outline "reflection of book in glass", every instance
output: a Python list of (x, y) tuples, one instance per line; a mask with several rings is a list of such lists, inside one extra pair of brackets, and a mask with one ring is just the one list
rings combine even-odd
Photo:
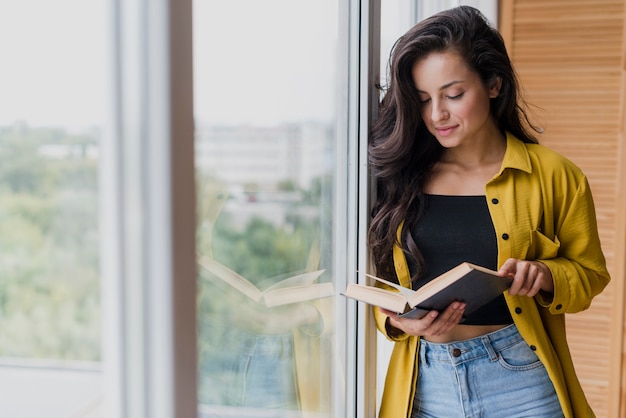
[(325, 270), (319, 270), (300, 274), (285, 278), (264, 289), (259, 289), (247, 279), (239, 274), (213, 259), (209, 257), (203, 257), (198, 260), (199, 265), (242, 293), (254, 301), (261, 303), (268, 307), (276, 306), (316, 299), (331, 296), (335, 294), (333, 284), (329, 282), (319, 283), (314, 283)]
[(462, 301), (466, 303), (465, 316), (502, 294), (513, 283), (511, 278), (498, 276), (497, 272), (480, 266), (465, 262), (437, 277), (415, 291), (371, 275), (366, 275), (397, 290), (397, 291), (372, 286), (350, 283), (343, 295), (366, 303), (384, 308), (406, 316), (421, 318), (432, 310), (442, 311), (455, 301)]

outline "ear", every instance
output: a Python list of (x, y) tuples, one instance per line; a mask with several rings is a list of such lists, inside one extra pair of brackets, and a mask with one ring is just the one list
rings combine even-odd
[(490, 81), (489, 86), (489, 97), (491, 98), (495, 98), (499, 96), (499, 93), (501, 88), (502, 82), (502, 78), (500, 77), (495, 77)]

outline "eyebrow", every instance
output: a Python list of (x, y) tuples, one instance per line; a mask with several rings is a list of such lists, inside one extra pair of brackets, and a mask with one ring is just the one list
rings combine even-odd
[[(454, 80), (450, 82), (443, 85), (439, 88), (439, 91), (442, 91), (456, 84), (462, 83), (464, 81), (462, 80)], [(420, 93), (427, 93), (419, 89), (416, 90)]]

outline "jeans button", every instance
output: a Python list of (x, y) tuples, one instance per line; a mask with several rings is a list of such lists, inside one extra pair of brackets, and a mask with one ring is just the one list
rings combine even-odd
[(460, 349), (456, 348), (455, 347), (452, 351), (452, 355), (455, 357), (460, 357), (462, 353)]

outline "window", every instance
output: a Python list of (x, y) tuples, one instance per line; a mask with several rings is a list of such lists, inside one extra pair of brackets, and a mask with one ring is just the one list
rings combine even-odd
[(0, 7), (0, 49), (3, 53), (3, 70), (0, 79), (0, 236), (0, 330), (0, 409), (2, 415), (19, 417), (62, 416), (93, 413), (100, 407), (102, 385), (100, 362), (102, 354), (101, 335), (99, 231), (99, 155), (104, 119), (104, 36), (105, 32), (104, 1), (60, 0), (53, 2), (42, 0), (26, 0), (18, 2), (4, 2)]
[[(200, 262), (198, 285), (199, 371), (198, 396), (201, 416), (307, 416), (331, 416), (335, 386), (335, 294), (342, 281), (337, 281), (336, 221), (345, 215), (337, 214), (347, 198), (336, 194), (335, 183), (346, 180), (346, 164), (336, 165), (339, 150), (347, 143), (337, 130), (338, 24), (338, 1), (296, 2), (285, 0), (259, 1), (243, 0), (230, 1), (200, 0), (194, 1), (194, 52), (195, 152), (198, 205), (197, 246)], [(289, 284), (303, 286), (301, 300), (276, 300), (261, 296), (263, 289)], [(247, 280), (255, 292), (238, 289), (233, 280)]]

